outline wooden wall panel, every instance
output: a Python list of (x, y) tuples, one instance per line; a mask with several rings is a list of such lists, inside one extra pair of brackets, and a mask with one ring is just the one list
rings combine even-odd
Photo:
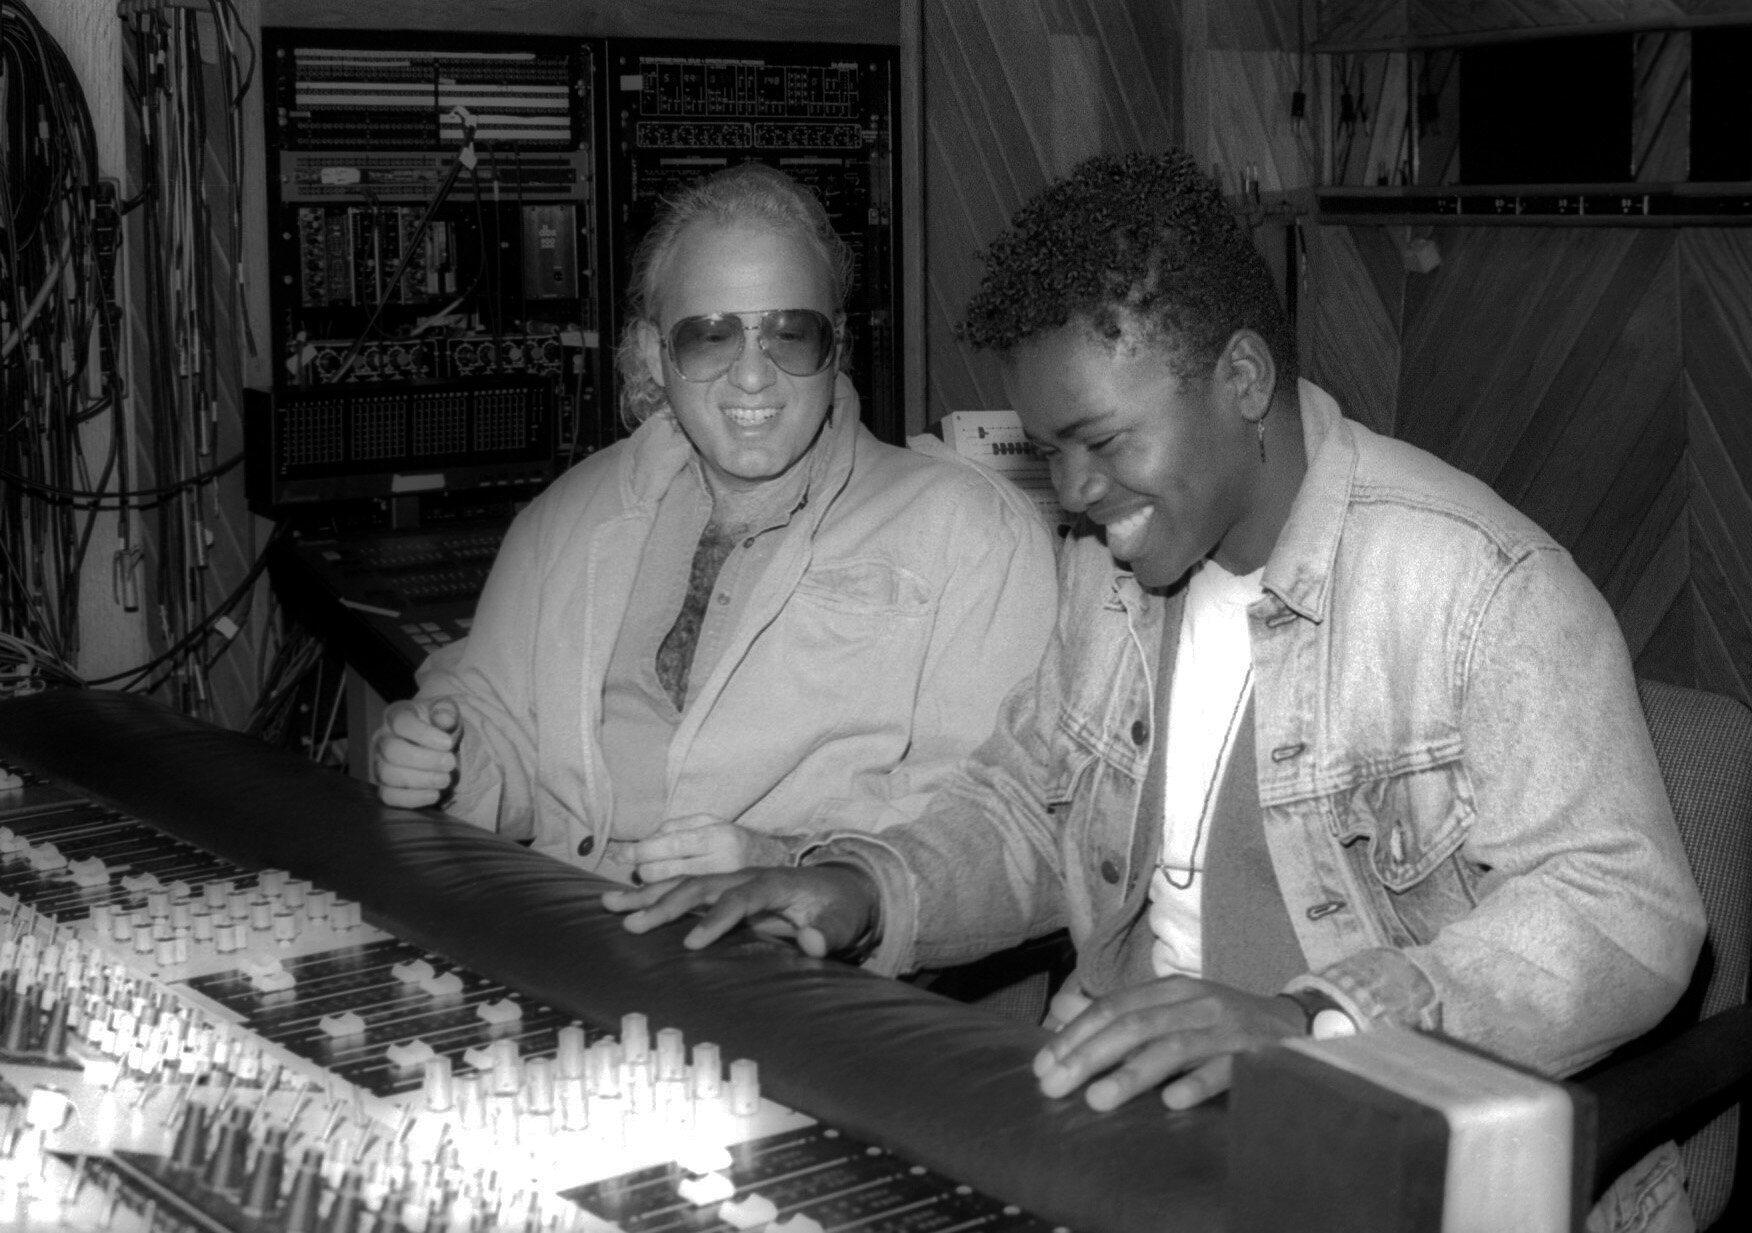
[(1687, 32), (1665, 31), (1639, 34), (1634, 39), (1635, 66), (1632, 127), (1632, 179), (1643, 183), (1684, 182), (1689, 176), (1691, 34)]
[[(1479, 228), (1436, 231), (1444, 262), (1433, 275), (1407, 275), (1398, 433), (1483, 479), (1557, 538), (1622, 612), (1633, 612), (1638, 641), (1646, 641), (1676, 597), (1673, 481), (1685, 444), (1678, 366), (1677, 285), (1672, 235), (1653, 231)], [(1638, 562), (1632, 574), (1619, 571), (1626, 560)]]
[(924, 0), (926, 146), (927, 418), (934, 421), (950, 410), (1006, 406), (996, 360), (960, 345), (952, 331), (980, 278), (978, 251), (999, 233), (1022, 202), (1086, 154), (1161, 149), (1174, 140), (1179, 31), (1168, 8), (1148, 0)]
[(1699, 683), (1752, 701), (1752, 232), (1694, 228), (1680, 235), (1679, 255), (1687, 419), (1692, 471), (1691, 497)]
[(1298, 129), (1289, 122), (1292, 95), (1300, 84), (1315, 102), (1313, 79), (1298, 54), (1297, 0), (1256, 0), (1248, 4), (1223, 3), (1219, 0), (1180, 0), (1185, 42), (1183, 58), (1187, 80), (1188, 118), (1185, 147), (1208, 170), (1212, 170), (1230, 193), (1241, 194), (1250, 168), (1262, 193), (1272, 194), (1310, 187), (1319, 176), (1313, 137), (1322, 126), (1312, 117)]
[(1690, 665), (1672, 655), (1676, 646), (1688, 642), (1682, 630), (1673, 628), (1669, 618), (1676, 607), (1686, 608), (1692, 567), (1688, 523), (1683, 518), (1667, 528), (1658, 545), (1635, 576), (1635, 585), (1613, 608), (1633, 659), (1645, 664), (1660, 663), (1669, 675), (1661, 677), (1682, 684), (1690, 684)]
[[(1574, 322), (1572, 340), (1533, 411), (1526, 430), (1489, 478), (1496, 488), (1572, 548), (1576, 547), (1586, 505), (1600, 499), (1623, 457), (1651, 415), (1667, 413), (1676, 424), (1683, 418), (1676, 398), (1678, 369), (1677, 307), (1671, 237), (1651, 230), (1597, 237), (1592, 232), (1562, 233), (1568, 241), (1553, 254), (1558, 278), (1579, 270), (1601, 272), (1610, 259), (1596, 256), (1601, 239), (1631, 239), (1628, 245), (1611, 244), (1609, 251), (1622, 257), (1601, 297), (1554, 305), (1550, 320)], [(1489, 367), (1511, 379), (1526, 351), (1517, 345), (1493, 356)], [(1530, 292), (1541, 289), (1545, 270), (1521, 270)], [(1482, 351), (1494, 342), (1486, 335)]]
[(1308, 284), (1312, 293), (1304, 298), (1298, 333), (1303, 373), (1334, 395), (1349, 416), (1388, 436), (1395, 434), (1399, 381), (1399, 336), (1405, 275), (1399, 247), (1386, 228), (1306, 227), (1309, 258)]
[(1683, 684), (1695, 684), (1696, 677), (1695, 625), (1691, 593), (1688, 586), (1680, 594), (1640, 651), (1633, 658), (1633, 668), (1637, 675), (1657, 680)]
[(1408, 0), (1311, 0), (1315, 15), (1317, 37), (1322, 41), (1347, 44), (1368, 43), (1382, 43), (1405, 38), (1409, 31)]
[(1382, 46), (1404, 40), (1461, 40), (1480, 35), (1498, 35), (1547, 29), (1571, 32), (1593, 25), (1618, 25), (1644, 27), (1677, 26), (1735, 20), (1752, 13), (1749, 0), (1310, 0), (1317, 9), (1318, 39), (1325, 44)]
[[(1647, 404), (1632, 403), (1623, 414), (1606, 417), (1627, 428), (1634, 425), (1638, 408), (1642, 410), (1640, 431), (1617, 456), (1617, 471), (1591, 491), (1579, 484), (1573, 487), (1585, 500), (1577, 503), (1583, 517), (1568, 542), (1580, 566), (1598, 584), (1610, 604), (1623, 616), (1633, 603), (1642, 603), (1647, 621), (1666, 611), (1678, 593), (1675, 585), (1663, 584), (1652, 596), (1645, 587), (1668, 540), (1679, 529), (1683, 529), (1689, 501), (1689, 475), (1685, 459), (1687, 441), (1681, 375), (1673, 367), (1663, 366), (1670, 383), (1659, 399)], [(1565, 523), (1548, 521), (1546, 525), (1562, 536), (1566, 533)], [(1585, 433), (1590, 422), (1586, 415), (1576, 417), (1577, 428)], [(1609, 390), (1601, 390), (1608, 400), (1616, 400)], [(1579, 452), (1588, 448), (1579, 441), (1575, 447)]]
[(1535, 228), (1437, 229), (1432, 236), (1443, 262), (1432, 274), (1407, 276), (1398, 434), (1502, 488), (1512, 501), (1524, 494), (1521, 471), (1564, 416), (1564, 391), (1548, 397), (1568, 362), (1577, 371), (1583, 355), (1596, 355), (1617, 328), (1607, 319), (1588, 332), (1588, 312), (1614, 312), (1610, 301), (1652, 274), (1657, 254), (1640, 248), (1629, 231), (1581, 232), (1582, 246), (1570, 243), (1576, 232)]
[(1409, 0), (1409, 33), (1414, 37), (1434, 37), (1546, 27), (1574, 27), (1615, 22), (1661, 23), (1686, 17), (1686, 6), (1678, 0)]
[[(1615, 562), (1591, 562), (1590, 576), (1600, 578), (1602, 593), (1618, 615), (1633, 649), (1653, 640), (1657, 626), (1669, 618), (1674, 605), (1687, 600), (1689, 580), (1689, 505), (1691, 474), (1682, 449), (1651, 498), (1640, 504), (1633, 499), (1612, 503), (1644, 509), (1644, 515)], [(1650, 582), (1670, 577), (1674, 559), (1680, 564), (1678, 586), (1669, 581)], [(1661, 463), (1641, 468), (1650, 480), (1660, 477)]]
[[(1752, 699), (1752, 232), (1736, 229), (1435, 228), (1443, 262), (1431, 275), (1405, 273), (1390, 262), (1398, 228), (1319, 227), (1310, 268), (1316, 320), (1304, 329), (1307, 370), (1370, 420), (1387, 404), (1396, 433), (1486, 480), (1569, 549), (1615, 610), (1641, 672)], [(1391, 319), (1399, 279), (1398, 320)]]

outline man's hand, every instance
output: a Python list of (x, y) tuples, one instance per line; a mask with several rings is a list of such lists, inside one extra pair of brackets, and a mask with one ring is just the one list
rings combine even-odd
[(629, 845), (623, 860), (634, 865), (642, 883), (650, 885), (682, 877), (733, 872), (753, 866), (775, 866), (787, 863), (787, 847), (778, 839), (710, 815), (698, 814), (665, 820), (650, 836)]
[(461, 717), (455, 702), (445, 697), (431, 701), (403, 700), (390, 704), (372, 741), (372, 778), (379, 786), (379, 798), (387, 805), (406, 808), (420, 808), (437, 804), (452, 787), (458, 764), (455, 750), (462, 734)]
[(879, 904), (878, 890), (866, 874), (850, 867), (824, 865), (793, 869), (750, 870), (661, 883), (634, 890), (605, 892), (601, 901), (610, 911), (628, 913), (623, 925), (631, 932), (643, 933), (704, 907), (708, 909), (683, 941), (689, 949), (705, 948), (741, 921), (767, 936), (789, 938), (809, 956), (820, 958), (849, 947), (875, 925)]
[(1171, 1109), (1187, 1109), (1229, 1088), (1232, 1055), (1303, 1033), (1306, 1019), (1300, 1007), (1286, 998), (1252, 995), (1221, 985), (1179, 975), (1150, 981), (1098, 999), (1064, 1027), (1036, 1057), (1033, 1065), (1044, 1095), (1062, 1097), (1088, 1082), (1086, 1101), (1097, 1111), (1111, 1110), (1140, 1093), (1171, 1080), (1162, 1091), (1162, 1100)]

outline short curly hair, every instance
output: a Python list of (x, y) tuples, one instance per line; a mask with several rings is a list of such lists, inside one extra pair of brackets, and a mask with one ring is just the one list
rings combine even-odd
[(1007, 229), (982, 252), (985, 274), (956, 335), (974, 347), (1005, 353), (1038, 334), (1082, 319), (1106, 336), (1115, 337), (1122, 317), (1143, 321), (1169, 349), (1171, 366), (1183, 377), (1208, 373), (1236, 329), (1253, 329), (1266, 341), (1276, 363), (1280, 388), (1292, 388), (1297, 372), (1295, 340), (1272, 278), (1249, 233), (1212, 180), (1182, 151), (1152, 154), (1099, 155), (1086, 160), (1019, 208)]
[[(668, 405), (663, 388), (647, 371), (638, 342), (640, 321), (657, 321), (669, 259), (686, 229), (696, 223), (763, 226), (798, 238), (819, 256), (828, 275), (834, 314), (843, 310), (853, 282), (856, 259), (849, 245), (836, 233), (822, 203), (810, 189), (776, 168), (753, 161), (728, 167), (693, 182), (662, 202), (656, 220), (642, 240), (632, 260), (622, 334), (616, 352), (621, 419), (631, 429)], [(842, 337), (839, 352), (839, 369), (849, 372), (850, 346)]]

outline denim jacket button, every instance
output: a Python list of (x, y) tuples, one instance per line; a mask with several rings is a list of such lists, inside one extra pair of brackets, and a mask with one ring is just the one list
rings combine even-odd
[(586, 835), (578, 844), (576, 850), (578, 855), (582, 857), (588, 857), (594, 850), (596, 843), (594, 835)]
[(1105, 882), (1111, 885), (1117, 884), (1120, 879), (1120, 871), (1116, 862), (1110, 858), (1103, 861), (1100, 868), (1101, 875)]
[(1130, 731), (1131, 738), (1135, 744), (1141, 747), (1147, 742), (1149, 735), (1148, 725), (1142, 720), (1135, 720), (1131, 726)]

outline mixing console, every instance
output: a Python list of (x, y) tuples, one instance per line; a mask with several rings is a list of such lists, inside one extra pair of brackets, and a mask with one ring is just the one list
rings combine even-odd
[(282, 600), (336, 643), (351, 664), (388, 700), (412, 695), (413, 672), (430, 652), (465, 635), (472, 625), (473, 611), (509, 522), (498, 521), (298, 538), (274, 552), (269, 561)]
[(0, 1180), (0, 1222), (9, 1227), (354, 1230), (574, 1229), (767, 1228), (795, 1233), (838, 1227), (1045, 1230), (1048, 1226), (763, 1099), (755, 1061), (722, 1059), (718, 1047), (629, 1012), (611, 1036), (363, 922), (359, 905), (278, 869), (250, 872), (101, 805), (8, 766), (0, 777), (0, 1067), (9, 1076), (7, 1158)]
[(462, 1233), (496, 1228), (601, 1232), (756, 1229), (780, 1233), (987, 1230), (1145, 1233), (1172, 1209), (1176, 1229), (1220, 1230), (1225, 1147), (1220, 1109), (1170, 1115), (1144, 1101), (1109, 1114), (1040, 1096), (1029, 1065), (1043, 1031), (742, 932), (701, 953), (684, 949), (682, 924), (634, 936), (597, 902), (603, 880), (435, 812), (386, 809), (362, 783), (128, 695), (64, 690), (0, 703), (0, 1081), (0, 1229), (238, 1230), (253, 1233)]

